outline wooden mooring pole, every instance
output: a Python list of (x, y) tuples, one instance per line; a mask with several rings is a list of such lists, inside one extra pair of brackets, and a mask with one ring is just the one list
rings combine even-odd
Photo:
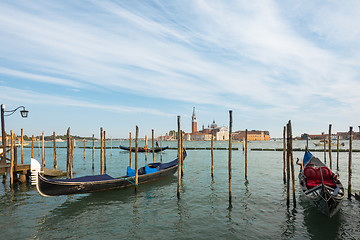
[(66, 163), (67, 179), (71, 178), (70, 177), (70, 153), (71, 155), (70, 148), (70, 126), (67, 131), (67, 154)]
[(214, 131), (212, 128), (211, 137), (211, 176), (213, 180), (214, 174), (214, 151), (213, 147), (214, 143)]
[(337, 170), (339, 170), (339, 138), (341, 137), (337, 136)]
[(232, 197), (232, 169), (231, 165), (232, 151), (232, 110), (229, 110), (229, 144), (228, 161), (228, 171), (229, 177), (228, 175), (229, 187), (229, 204), (231, 207)]
[(293, 200), (293, 207), (296, 208), (296, 204), (295, 187), (295, 175), (294, 171), (295, 171), (294, 167), (293, 150), (292, 152), (293, 147), (293, 143), (292, 128), (291, 120), (289, 120), (289, 125), (290, 143), (290, 147), (289, 151), (290, 151), (291, 166), (291, 170), (292, 186), (292, 190), (293, 196), (292, 194)]
[(286, 181), (287, 197), (286, 204), (289, 209), (290, 203), (290, 152), (289, 150), (290, 146), (290, 142), (289, 137), (290, 139), (289, 130), (289, 124), (287, 124), (287, 146), (286, 163), (287, 163), (286, 166), (287, 179)]
[(72, 136), (70, 135), (70, 160), (69, 167), (70, 165), (70, 177), (72, 180), (73, 176), (73, 154), (74, 144), (74, 140)]
[(286, 126), (284, 126), (283, 131), (283, 181), (285, 185), (287, 181), (286, 180), (287, 175), (286, 172), (287, 174), (286, 163), (286, 156), (287, 152), (286, 147)]
[(100, 131), (100, 146), (101, 144), (100, 149), (100, 174), (103, 174), (103, 129), (101, 126)]
[(31, 151), (31, 158), (34, 158), (34, 135), (32, 135)]
[(352, 147), (353, 131), (353, 127), (351, 126), (349, 130), (349, 136), (350, 134), (349, 141), (349, 153), (348, 170), (348, 199), (351, 199), (351, 195), (352, 179)]
[(322, 132), (324, 144), (324, 162), (326, 165), (326, 144), (327, 146), (326, 141), (326, 134), (325, 136), (324, 132)]
[(245, 180), (247, 180), (247, 162), (248, 164), (247, 157), (248, 141), (248, 129), (246, 129), (245, 132)]
[(180, 120), (180, 116), (177, 116), (178, 134), (177, 133), (178, 141), (178, 147), (177, 151), (178, 161), (178, 176), (177, 193), (177, 198), (180, 199), (180, 195), (181, 179), (181, 129)]
[(45, 165), (45, 153), (44, 138), (44, 131), (42, 131), (42, 169), (44, 169)]
[(103, 132), (104, 142), (104, 170), (106, 173), (106, 167), (107, 163), (106, 158), (106, 131)]
[(11, 135), (11, 150), (10, 167), (10, 185), (13, 186), (14, 180), (14, 135), (13, 130), (10, 131)]
[(155, 158), (154, 143), (154, 129), (152, 129), (152, 149), (153, 163), (155, 163)]
[(83, 157), (85, 160), (85, 139), (83, 139)]
[(135, 191), (137, 191), (138, 181), (138, 136), (139, 130), (137, 124), (136, 126), (136, 130), (135, 147)]
[(130, 148), (129, 155), (129, 163), (130, 169), (132, 167), (131, 162), (132, 162), (131, 159), (132, 152), (131, 139), (131, 131), (129, 134), (129, 150)]
[(161, 156), (161, 163), (162, 161), (162, 153), (163, 155), (162, 150), (162, 136), (160, 136), (160, 144), (161, 152), (160, 150)]
[(24, 142), (23, 137), (23, 130), (21, 127), (21, 163), (24, 164), (23, 148), (23, 140)]
[(328, 150), (329, 148), (329, 160), (330, 168), (332, 171), (332, 145), (331, 147), (332, 143), (332, 139), (331, 132), (332, 124), (329, 124), (329, 138), (328, 136), (329, 145)]
[(93, 142), (92, 147), (92, 169), (94, 169), (94, 165), (95, 153), (95, 142), (94, 133), (92, 136), (92, 144)]
[(54, 157), (54, 169), (57, 169), (57, 161), (56, 146), (56, 136), (54, 131), (53, 134), (53, 149), (54, 155), (53, 153)]

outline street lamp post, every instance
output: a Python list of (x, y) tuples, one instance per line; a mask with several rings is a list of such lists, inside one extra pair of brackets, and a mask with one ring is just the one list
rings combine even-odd
[(1, 164), (6, 164), (6, 140), (5, 123), (4, 118), (5, 116), (9, 116), (16, 112), (18, 109), (22, 108), (22, 110), (20, 112), (20, 113), (23, 118), (27, 118), (28, 114), (28, 112), (25, 108), (24, 106), (20, 106), (13, 110), (7, 111), (5, 111), (5, 107), (2, 103), (1, 106), (1, 123), (2, 141), (2, 147), (3, 151), (2, 155)]

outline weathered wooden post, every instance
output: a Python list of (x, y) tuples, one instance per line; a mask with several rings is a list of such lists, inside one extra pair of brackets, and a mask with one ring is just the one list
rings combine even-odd
[(11, 145), (10, 143), (11, 147), (11, 151), (10, 166), (10, 185), (13, 186), (14, 180), (14, 135), (13, 130), (10, 131), (11, 137)]
[(339, 170), (339, 140), (340, 136), (337, 136), (337, 170)]
[(348, 199), (351, 199), (351, 195), (352, 179), (352, 141), (353, 137), (352, 130), (353, 132), (353, 128), (351, 125), (349, 132), (349, 154), (348, 171)]
[(54, 158), (54, 169), (57, 169), (57, 162), (56, 147), (56, 136), (54, 131), (53, 134), (53, 144)]
[(136, 126), (136, 130), (135, 147), (135, 191), (137, 191), (138, 181), (138, 136), (139, 130), (137, 124)]
[[(5, 108), (3, 104), (2, 103), (0, 107), (1, 109), (1, 123), (2, 139), (2, 147), (3, 151), (2, 155), (1, 164), (6, 164), (6, 144), (7, 146), (6, 137), (5, 127), (4, 112), (5, 111), (4, 108)], [(6, 173), (4, 176), (6, 177)]]
[(145, 161), (147, 161), (147, 157), (148, 147), (148, 138), (146, 134), (145, 137)]
[(162, 147), (162, 135), (160, 138), (160, 144), (161, 152), (160, 150), (161, 154), (161, 162), (162, 160), (162, 153), (163, 155), (162, 150), (163, 152)]
[(101, 126), (100, 131), (100, 173), (103, 174), (103, 129)]
[(247, 180), (247, 157), (248, 141), (248, 131), (246, 128), (245, 133), (245, 180)]
[(214, 148), (213, 150), (214, 136), (213, 130), (212, 128), (211, 135), (211, 176), (213, 180), (214, 170)]
[(67, 179), (71, 178), (70, 177), (70, 153), (71, 155), (70, 148), (70, 126), (67, 131), (67, 154), (66, 163)]
[(84, 149), (83, 155), (84, 160), (85, 158), (85, 139), (83, 139), (83, 151)]
[(106, 131), (103, 132), (104, 142), (104, 171), (106, 171), (106, 164), (107, 166), (106, 161)]
[(331, 147), (332, 143), (332, 139), (331, 132), (332, 124), (329, 124), (329, 148), (328, 146), (329, 152), (329, 160), (330, 168), (332, 171), (332, 145)]
[(290, 146), (289, 125), (288, 123), (287, 126), (287, 154), (286, 159), (287, 165), (286, 163), (287, 179), (286, 183), (287, 195), (287, 200), (286, 202), (287, 204), (288, 209), (290, 205), (290, 149), (288, 148), (290, 148), (289, 144)]
[(110, 154), (112, 157), (112, 135), (110, 138), (110, 151), (111, 149)]
[(325, 136), (324, 132), (322, 132), (324, 144), (324, 162), (326, 165), (326, 134)]
[(32, 135), (32, 139), (31, 150), (31, 158), (34, 158), (34, 135)]
[(286, 164), (286, 155), (287, 151), (286, 146), (286, 126), (284, 126), (283, 131), (283, 181), (285, 185), (286, 183), (286, 175), (287, 171)]
[(183, 132), (181, 129), (180, 134), (180, 142), (181, 140), (180, 152), (181, 168), (181, 177), (183, 177)]
[(293, 142), (292, 131), (292, 127), (291, 120), (289, 120), (289, 125), (290, 143), (290, 147), (289, 152), (290, 150), (291, 166), (291, 172), (292, 184), (293, 202), (293, 207), (296, 208), (296, 204), (295, 187), (295, 176), (294, 171), (295, 171), (294, 167), (293, 150)]
[(177, 151), (178, 161), (178, 178), (177, 193), (177, 197), (179, 200), (180, 196), (181, 178), (181, 145), (181, 131), (180, 120), (180, 116), (177, 116), (178, 133), (177, 138), (178, 136), (178, 147)]
[(152, 149), (153, 163), (155, 163), (155, 157), (154, 142), (154, 129), (152, 129)]
[(95, 151), (95, 142), (94, 133), (92, 136), (92, 144), (93, 142), (92, 149), (92, 169), (94, 169), (94, 165)]
[(131, 162), (132, 162), (131, 159), (132, 152), (131, 139), (131, 131), (129, 134), (129, 151), (130, 149), (129, 154), (129, 163), (130, 169), (132, 167)]
[(42, 169), (44, 169), (45, 165), (45, 155), (44, 140), (44, 131), (42, 131)]
[(231, 166), (232, 150), (232, 110), (229, 110), (229, 146), (228, 161), (228, 165), (229, 183), (229, 204), (231, 207), (232, 197), (232, 170)]
[(23, 153), (23, 130), (21, 127), (21, 163), (24, 164)]
[(70, 134), (70, 164), (69, 162), (70, 170), (70, 177), (72, 180), (73, 176), (73, 154), (74, 144), (74, 140), (72, 136)]

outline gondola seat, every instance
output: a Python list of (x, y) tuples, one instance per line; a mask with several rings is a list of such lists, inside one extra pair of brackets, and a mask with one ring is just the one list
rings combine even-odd
[(312, 188), (318, 185), (317, 172), (315, 168), (308, 166), (306, 167), (305, 167), (303, 171), (306, 178), (306, 182), (307, 188)]
[[(325, 185), (335, 188), (335, 184), (333, 180), (332, 174), (329, 168), (325, 166), (323, 166), (317, 169), (318, 178), (320, 181), (321, 184), (323, 178), (323, 180)], [(321, 172), (322, 174), (322, 179), (321, 176)]]

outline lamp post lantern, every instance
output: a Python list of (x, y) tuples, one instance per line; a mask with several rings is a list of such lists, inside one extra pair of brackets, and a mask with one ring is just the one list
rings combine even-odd
[(28, 112), (25, 108), (24, 106), (20, 106), (13, 110), (7, 111), (5, 111), (5, 107), (2, 103), (1, 105), (1, 124), (2, 142), (2, 150), (3, 148), (2, 158), (0, 162), (2, 164), (6, 164), (6, 140), (5, 123), (4, 118), (5, 116), (9, 116), (16, 112), (18, 109), (22, 108), (22, 110), (20, 112), (20, 113), (23, 118), (27, 118), (28, 116)]

